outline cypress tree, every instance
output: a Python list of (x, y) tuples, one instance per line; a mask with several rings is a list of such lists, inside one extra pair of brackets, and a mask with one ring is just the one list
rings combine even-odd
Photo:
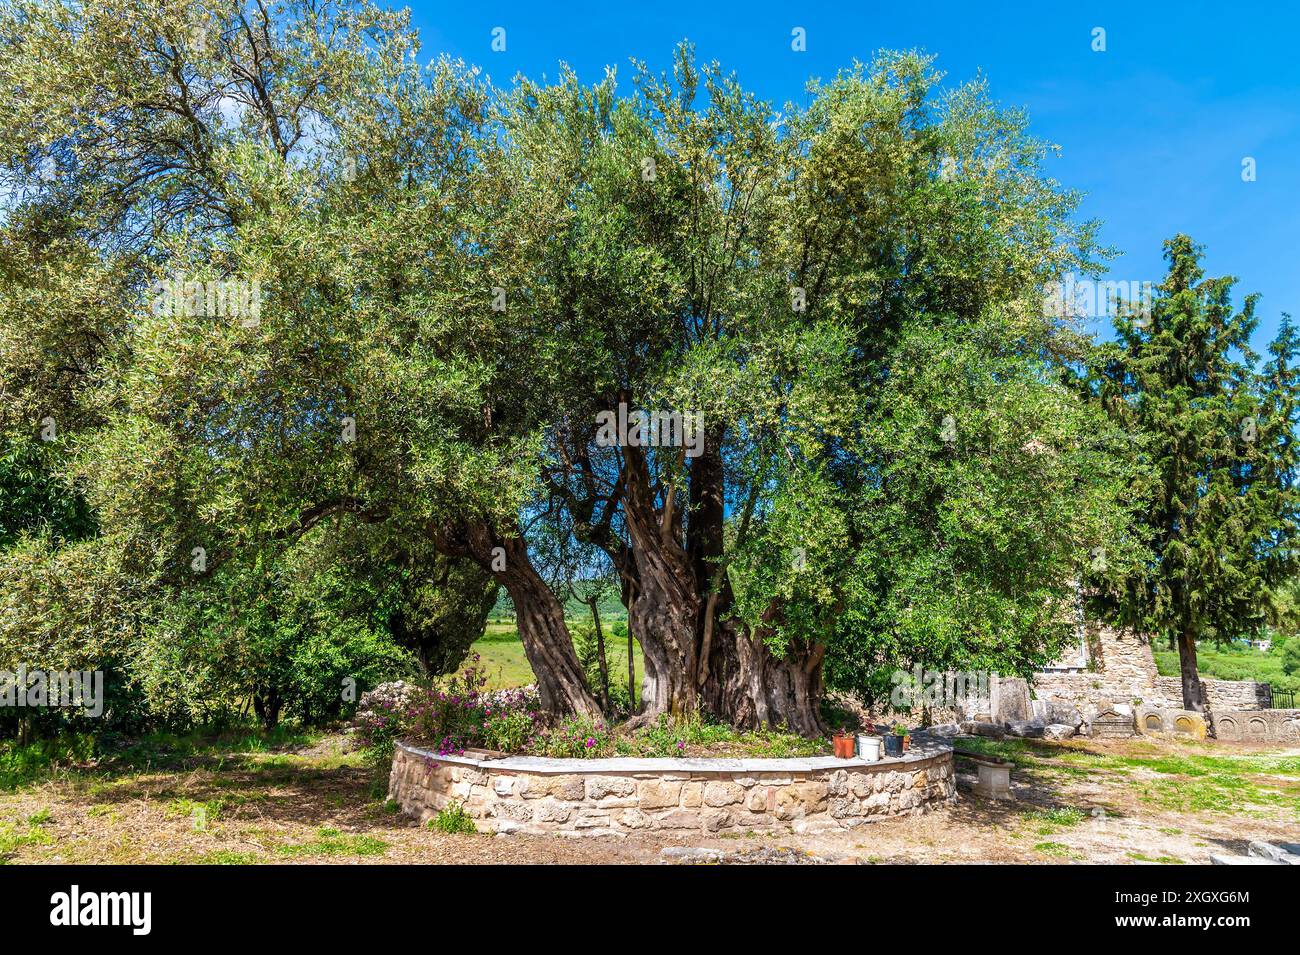
[(1257, 296), (1247, 296), (1240, 311), (1232, 306), (1233, 277), (1205, 278), (1200, 263), (1202, 250), (1183, 234), (1164, 243), (1169, 269), (1146, 314), (1124, 308), (1115, 320), (1116, 340), (1099, 346), (1093, 367), (1095, 394), (1135, 437), (1150, 472), (1149, 503), (1141, 530), (1148, 540), (1149, 558), (1139, 566), (1124, 568), (1110, 580), (1106, 597), (1121, 622), (1164, 638), (1179, 649), (1184, 708), (1203, 712), (1206, 700), (1197, 672), (1197, 641), (1222, 642), (1261, 630), (1267, 622), (1274, 588), (1292, 573), (1297, 509), (1295, 424), (1300, 392), (1300, 336), (1286, 316), (1263, 368), (1250, 346)]

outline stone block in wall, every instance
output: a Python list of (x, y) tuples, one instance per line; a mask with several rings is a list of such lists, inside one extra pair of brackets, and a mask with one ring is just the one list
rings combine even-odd
[(563, 803), (550, 800), (546, 800), (537, 805), (534, 817), (537, 822), (548, 823), (567, 823), (573, 814), (573, 808)]
[(703, 802), (703, 792), (704, 786), (702, 782), (690, 782), (682, 785), (680, 805), (685, 808), (699, 808)]
[(889, 807), (891, 799), (890, 794), (884, 791), (880, 791), (875, 793), (866, 800), (863, 808), (867, 814), (880, 814), (886, 812)]
[(875, 791), (875, 784), (879, 779), (879, 774), (853, 773), (849, 780), (849, 791), (859, 799), (864, 798)]
[(573, 821), (574, 828), (587, 829), (597, 828), (606, 829), (610, 827), (610, 812), (597, 809), (579, 809)]
[(680, 782), (665, 780), (651, 780), (641, 780), (638, 785), (638, 801), (641, 809), (658, 809), (678, 806), (680, 802), (682, 786)]
[(629, 808), (624, 810), (616, 817), (619, 824), (629, 829), (638, 830), (653, 828), (654, 819), (649, 815), (638, 809)]
[(533, 817), (533, 805), (520, 802), (502, 800), (492, 805), (492, 813), (495, 818), (508, 820), (519, 823), (531, 822)]
[[(703, 800), (705, 804), (711, 807), (723, 807), (738, 804), (744, 799), (745, 791), (742, 787), (732, 782), (714, 781), (704, 785)], [(841, 782), (847, 787), (847, 773), (846, 778)]]
[(832, 818), (839, 819), (860, 816), (863, 812), (860, 800), (854, 798), (841, 796), (830, 798), (828, 805), (828, 811)]
[(789, 786), (777, 788), (775, 802), (775, 814), (778, 819), (789, 820), (805, 817), (825, 810), (829, 794), (829, 784), (823, 781), (809, 781), (790, 784)]
[(609, 796), (626, 797), (636, 795), (636, 780), (626, 777), (593, 776), (586, 780), (586, 796), (590, 799), (601, 799)]
[(656, 829), (681, 830), (696, 830), (702, 827), (701, 817), (697, 811), (685, 809), (674, 809), (654, 817), (653, 826)]
[(549, 776), (528, 774), (521, 777), (518, 790), (520, 795), (528, 799), (550, 797), (571, 801), (582, 801), (585, 796), (585, 781), (582, 776), (573, 775)]
[(726, 809), (713, 809), (704, 811), (702, 818), (704, 828), (708, 831), (714, 832), (733, 827), (735, 821), (733, 811)]

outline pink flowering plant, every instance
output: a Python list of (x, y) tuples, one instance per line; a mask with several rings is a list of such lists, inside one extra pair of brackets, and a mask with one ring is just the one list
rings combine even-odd
[(539, 734), (534, 741), (533, 748), (538, 755), (560, 758), (595, 758), (613, 755), (614, 746), (612, 735), (604, 721), (575, 716), (562, 721), (553, 727)]
[(390, 759), (396, 738), (407, 738), (421, 742), (443, 755), (461, 755), (468, 747), (479, 746), (511, 752), (529, 752), (540, 734), (540, 702), (534, 689), (520, 688), (491, 692), (486, 691), (488, 676), (478, 654), (473, 654), (461, 672), (447, 680), (424, 686), (402, 686), (399, 691), (378, 692), (359, 709), (356, 723), (358, 740), (378, 764)]

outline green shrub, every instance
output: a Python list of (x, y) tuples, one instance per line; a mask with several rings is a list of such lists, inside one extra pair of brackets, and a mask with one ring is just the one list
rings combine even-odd
[(521, 752), (529, 745), (536, 732), (536, 717), (526, 710), (503, 710), (490, 714), (485, 721), (482, 732), (483, 742), (488, 748), (507, 752)]
[(48, 775), (59, 766), (90, 761), (95, 756), (96, 740), (89, 734), (69, 734), (57, 738), (40, 740), (24, 745), (13, 742), (0, 742), (0, 789), (12, 789), (38, 780)]
[(439, 812), (437, 816), (429, 822), (429, 827), (441, 832), (451, 834), (473, 834), (478, 831), (472, 818), (459, 802), (451, 802)]

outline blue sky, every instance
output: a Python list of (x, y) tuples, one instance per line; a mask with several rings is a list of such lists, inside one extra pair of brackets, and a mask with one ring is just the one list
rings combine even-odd
[[(633, 56), (665, 70), (677, 41), (691, 39), (702, 59), (717, 59), (757, 93), (775, 101), (798, 100), (809, 77), (824, 77), (880, 49), (922, 48), (936, 56), (950, 83), (985, 73), (997, 100), (1028, 109), (1036, 134), (1063, 147), (1046, 170), (1064, 184), (1088, 193), (1081, 215), (1103, 220), (1102, 241), (1121, 252), (1111, 266), (1111, 278), (1155, 282), (1162, 278), (1161, 241), (1182, 230), (1207, 247), (1206, 272), (1238, 276), (1240, 291), (1260, 291), (1258, 348), (1271, 337), (1284, 310), (1300, 318), (1300, 56), (1300, 4), (1091, 3), (860, 2), (845, 10), (830, 5), (756, 2), (559, 4), (470, 2), (451, 4), (415, 0), (411, 7), (426, 58), (444, 52), (482, 66), (498, 84), (518, 74), (554, 78), (563, 60), (585, 80), (596, 80), (610, 63), (626, 78)], [(791, 51), (791, 30), (806, 29), (807, 52)], [(1242, 182), (1243, 157), (1256, 159), (1256, 182)], [(492, 29), (506, 29), (506, 51), (491, 51)], [(1092, 51), (1093, 27), (1106, 29), (1106, 52)]]

